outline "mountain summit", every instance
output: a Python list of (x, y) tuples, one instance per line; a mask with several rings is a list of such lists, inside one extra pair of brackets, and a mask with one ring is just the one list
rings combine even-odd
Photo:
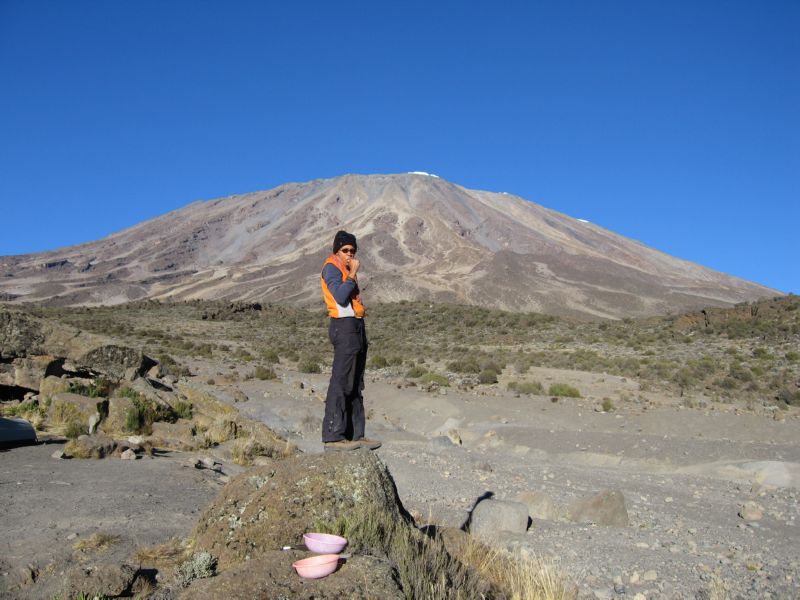
[(362, 263), (362, 289), (367, 302), (413, 300), (466, 303), (513, 310), (577, 316), (618, 318), (678, 312), (709, 305), (726, 305), (776, 294), (780, 292), (670, 256), (588, 222), (575, 219), (513, 195), (470, 190), (423, 172), (394, 175), (352, 175), (288, 184), (266, 191), (195, 203), (96, 241), (43, 253), (0, 258), (0, 301), (29, 301), (67, 305), (120, 303), (138, 299), (183, 300), (199, 298), (320, 304), (319, 273), (335, 232), (342, 228), (357, 235)]

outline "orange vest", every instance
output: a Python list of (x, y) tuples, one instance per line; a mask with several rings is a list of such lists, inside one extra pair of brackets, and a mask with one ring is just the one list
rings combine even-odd
[[(337, 304), (323, 277), (321, 275), (321, 285), (324, 299), (327, 307), (328, 313), (331, 318), (354, 317), (363, 318), (365, 314), (365, 309), (360, 299), (360, 296), (351, 297), (349, 302), (345, 306)], [(323, 265), (323, 270), (326, 264), (331, 264), (341, 271), (342, 275), (342, 281), (347, 280), (347, 268), (336, 255), (330, 255)]]

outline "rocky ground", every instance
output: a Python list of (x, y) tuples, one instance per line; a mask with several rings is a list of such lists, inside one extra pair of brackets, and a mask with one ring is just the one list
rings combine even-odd
[[(371, 370), (367, 383), (368, 435), (384, 440), (376, 454), (389, 468), (402, 502), (418, 523), (457, 528), (469, 522), (478, 500), (523, 502), (531, 518), (529, 527), (485, 536), (496, 546), (548, 558), (573, 577), (581, 598), (791, 598), (800, 596), (798, 505), (800, 482), (800, 412), (796, 407), (747, 409), (734, 403), (717, 404), (703, 398), (690, 409), (681, 398), (642, 390), (634, 380), (604, 374), (539, 367), (528, 374), (543, 383), (562, 382), (579, 387), (584, 398), (554, 398), (548, 395), (521, 395), (507, 389), (503, 377), (498, 385), (436, 387), (419, 385), (391, 368)], [(114, 456), (99, 460), (63, 460), (52, 456), (64, 447), (63, 437), (45, 443), (0, 451), (0, 598), (56, 598), (66, 576), (82, 565), (127, 561), (144, 549), (189, 535), (204, 509), (243, 467), (233, 462), (232, 440), (202, 450), (180, 451), (177, 447), (125, 462)], [(307, 454), (322, 453), (319, 432), (327, 374), (301, 374), (295, 368), (276, 364), (277, 379), (263, 381), (244, 376), (252, 367), (194, 358), (176, 386), (197, 398), (214, 397), (236, 409), (241, 423), (248, 419), (266, 424)], [(581, 511), (581, 502), (612, 490), (594, 503), (601, 511)], [(214, 468), (196, 468), (198, 458), (207, 457)]]

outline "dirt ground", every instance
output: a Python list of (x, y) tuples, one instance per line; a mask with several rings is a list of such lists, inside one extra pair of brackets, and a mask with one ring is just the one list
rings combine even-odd
[[(366, 384), (367, 434), (385, 442), (377, 452), (390, 468), (403, 504), (421, 522), (460, 527), (479, 497), (513, 500), (520, 492), (543, 492), (560, 508), (605, 489), (618, 489), (624, 495), (630, 526), (605, 527), (566, 521), (534, 519), (527, 533), (501, 534), (496, 544), (552, 559), (577, 580), (582, 598), (703, 598), (720, 580), (731, 598), (791, 598), (800, 596), (800, 513), (800, 420), (797, 409), (756, 414), (724, 404), (685, 409), (679, 400), (640, 392), (636, 382), (601, 374), (541, 369), (534, 374), (540, 381), (572, 383), (584, 392), (584, 399), (519, 396), (499, 385), (425, 391), (388, 372), (375, 372)], [(225, 483), (225, 476), (191, 467), (187, 461), (197, 454), (174, 453), (132, 461), (57, 460), (50, 456), (61, 445), (52, 443), (0, 452), (0, 598), (52, 598), (64, 568), (89, 560), (124, 559), (138, 549), (188, 534), (198, 515)], [(204, 384), (217, 365), (197, 363), (191, 383), (230, 398), (235, 387), (249, 398), (235, 405), (244, 414), (261, 420), (308, 452), (322, 452), (319, 433), (327, 375), (304, 375), (278, 367), (279, 379), (213, 386)], [(72, 546), (98, 532), (119, 536), (106, 550), (78, 551)], [(223, 446), (213, 450), (228, 475), (239, 472)], [(760, 506), (761, 518), (747, 521), (738, 515), (748, 500)], [(615, 410), (601, 412), (601, 398), (610, 398)]]

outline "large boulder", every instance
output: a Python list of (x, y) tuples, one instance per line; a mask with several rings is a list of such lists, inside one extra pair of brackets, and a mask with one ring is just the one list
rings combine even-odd
[(45, 341), (45, 330), (40, 320), (20, 312), (0, 308), (0, 357), (5, 359), (46, 354), (44, 349)]
[(139, 350), (131, 347), (114, 344), (103, 344), (88, 351), (76, 359), (77, 366), (101, 373), (117, 380), (127, 379), (132, 381), (137, 377), (145, 374), (148, 369), (157, 364), (154, 360), (146, 356)]
[(106, 417), (100, 425), (100, 430), (106, 434), (114, 436), (129, 435), (134, 432), (127, 429), (127, 421), (129, 412), (134, 406), (133, 400), (126, 397), (111, 397), (108, 402), (108, 413)]
[(79, 428), (84, 433), (89, 433), (90, 421), (98, 422), (108, 411), (108, 400), (100, 397), (91, 398), (68, 392), (61, 392), (52, 396), (52, 401), (48, 409), (48, 425), (66, 428), (71, 426)]
[(389, 520), (405, 519), (393, 481), (386, 467), (374, 454), (360, 450), (345, 454), (333, 453), (300, 456), (271, 461), (266, 465), (253, 468), (231, 481), (201, 517), (193, 533), (196, 550), (209, 552), (218, 559), (218, 567), (222, 570), (282, 547), (301, 543), (303, 534), (309, 531), (315, 523), (332, 523), (341, 518), (355, 519), (365, 514), (376, 514)]
[(620, 490), (605, 490), (591, 497), (580, 500), (572, 504), (568, 510), (568, 518), (574, 522), (585, 523), (593, 523), (597, 525), (624, 527), (629, 525), (629, 519), (625, 504), (624, 496)]
[(14, 369), (14, 385), (31, 390), (39, 390), (41, 380), (46, 377), (48, 371), (52, 370), (59, 364), (59, 360), (51, 356), (43, 355), (45, 356), (33, 356), (25, 358), (18, 358), (13, 361)]
[(528, 509), (529, 516), (533, 519), (550, 520), (557, 520), (559, 517), (559, 512), (554, 502), (547, 494), (537, 491), (526, 491), (518, 493), (516, 500), (526, 505)]
[(527, 531), (529, 515), (527, 506), (521, 502), (487, 499), (482, 501), (472, 510), (469, 527), (470, 533), (479, 537), (491, 537), (499, 531), (522, 533)]

